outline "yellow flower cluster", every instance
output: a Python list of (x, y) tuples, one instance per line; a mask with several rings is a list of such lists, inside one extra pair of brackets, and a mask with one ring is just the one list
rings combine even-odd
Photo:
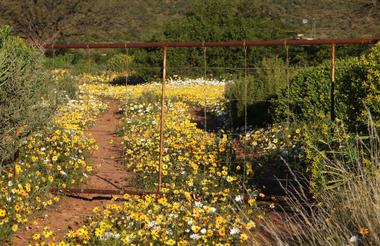
[(19, 152), (19, 157), (14, 166), (7, 167), (5, 171), (1, 173), (0, 180), (0, 241), (5, 240), (14, 232), (18, 230), (17, 224), (28, 222), (28, 217), (31, 213), (50, 205), (54, 202), (58, 201), (59, 197), (53, 196), (49, 191), (50, 188), (65, 188), (82, 182), (92, 169), (85, 161), (85, 154), (96, 147), (95, 142), (84, 134), (84, 127), (94, 121), (96, 117), (107, 106), (90, 96), (82, 95), (78, 100), (74, 100), (60, 107), (53, 119), (49, 127), (42, 131), (34, 133), (27, 137), (20, 147)]
[[(206, 132), (196, 127), (196, 124), (191, 121), (191, 116), (189, 112), (189, 106), (182, 102), (177, 102), (173, 103), (168, 103), (165, 118), (164, 150), (163, 157), (163, 174), (164, 190), (169, 190), (179, 192), (187, 191), (200, 192), (207, 194), (213, 191), (219, 192), (230, 183), (238, 179), (237, 177), (229, 173), (228, 166), (219, 163), (220, 156), (223, 155), (226, 149), (226, 138), (219, 138), (218, 135)], [(156, 185), (156, 175), (158, 170), (159, 146), (159, 121), (160, 111), (158, 105), (153, 103), (146, 103), (139, 101), (134, 101), (126, 104), (124, 108), (125, 116), (122, 121), (122, 128), (124, 143), (124, 150), (127, 168), (138, 174), (142, 180), (141, 184), (154, 186)]]
[(259, 152), (263, 154), (270, 152), (274, 150), (287, 151), (287, 150), (299, 148), (299, 143), (302, 139), (301, 138), (301, 129), (292, 129), (280, 125), (276, 125), (269, 128), (263, 128), (256, 130), (249, 131), (245, 134), (240, 135), (240, 142), (254, 152)]
[[(174, 100), (183, 101), (194, 106), (209, 107), (216, 107), (221, 108), (224, 104), (224, 85), (183, 85), (169, 84), (165, 86), (165, 96)], [(92, 95), (105, 96), (111, 96), (114, 98), (121, 100), (137, 98), (143, 94), (149, 92), (156, 96), (158, 101), (161, 94), (161, 85), (157, 83), (151, 84), (146, 84), (131, 86), (111, 86), (108, 84), (98, 84), (88, 83), (82, 87)]]
[(178, 200), (173, 202), (172, 198), (163, 196), (158, 197), (153, 195), (142, 197), (124, 195), (125, 202), (121, 204), (116, 204), (107, 205), (103, 211), (98, 208), (94, 208), (94, 214), (89, 220), (87, 224), (75, 231), (69, 232), (64, 241), (61, 242), (62, 245), (114, 245), (143, 245), (151, 243), (161, 245), (234, 245), (247, 241), (249, 231), (256, 226), (253, 221), (243, 221), (231, 210), (231, 206), (227, 203), (200, 201), (195, 200), (191, 198)]
[[(255, 170), (258, 171), (257, 168), (267, 168), (268, 163), (283, 163), (285, 160), (288, 165), (296, 165), (297, 167), (301, 166), (305, 159), (304, 140), (302, 136), (302, 132), (300, 128), (291, 128), (280, 125), (274, 125), (268, 128), (263, 128), (255, 130), (251, 130), (239, 136), (239, 140), (234, 146), (234, 151), (240, 155), (247, 155), (247, 153), (254, 158), (246, 162), (245, 171), (247, 175), (253, 175)], [(238, 165), (237, 169), (241, 168)]]
[(66, 104), (61, 106), (58, 111), (53, 120), (54, 124), (56, 127), (65, 129), (82, 130), (87, 126), (94, 122), (98, 114), (105, 110), (108, 106), (106, 104), (102, 103), (100, 99), (82, 90), (82, 96), (77, 100), (71, 100)]

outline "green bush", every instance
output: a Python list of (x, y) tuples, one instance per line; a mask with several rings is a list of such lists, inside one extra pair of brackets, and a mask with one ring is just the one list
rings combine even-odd
[(28, 47), (25, 42), (18, 38), (10, 36), (11, 28), (5, 27), (0, 32), (0, 168), (12, 162), (17, 156), (17, 150), (21, 140), (27, 135), (35, 129), (43, 125), (47, 120), (52, 110), (52, 108), (47, 97), (46, 97), (48, 89), (46, 76), (42, 67), (42, 55), (40, 51)]
[[(351, 58), (337, 61), (335, 73), (336, 82), (335, 95), (335, 113), (337, 120), (343, 121), (346, 126), (350, 131), (357, 132), (362, 132), (366, 130), (368, 116), (366, 106), (368, 107), (374, 118), (375, 122), (379, 120), (380, 112), (380, 103), (379, 90), (380, 86), (379, 71), (380, 46), (378, 45), (370, 51), (370, 53), (359, 58)], [(327, 61), (321, 65), (313, 68), (305, 69), (298, 73), (291, 81), (289, 91), (283, 91), (279, 96), (278, 100), (275, 105), (275, 112), (276, 118), (279, 122), (288, 117), (297, 120), (306, 121), (315, 120), (317, 121), (329, 119), (331, 106), (330, 92), (331, 78), (331, 62)]]
[(238, 79), (227, 85), (225, 95), (229, 103), (229, 110), (231, 110), (233, 119), (235, 119), (235, 125), (241, 125), (244, 123), (245, 113), (245, 101), (247, 104), (247, 119), (248, 123), (257, 126), (264, 125), (272, 121), (272, 118), (270, 110), (271, 106), (271, 99), (287, 86), (287, 75), (285, 62), (276, 57), (277, 58), (264, 58), (257, 68), (254, 75), (248, 76), (246, 80), (244, 78)]
[(380, 66), (380, 46), (376, 45), (368, 54), (363, 55), (359, 58), (344, 59), (336, 61), (336, 72), (335, 109), (336, 121), (332, 130), (330, 118), (330, 102), (331, 63), (327, 61), (318, 67), (305, 69), (299, 72), (291, 81), (290, 90), (281, 92), (275, 106), (275, 113), (277, 121), (282, 121), (288, 117), (304, 125), (304, 144), (303, 148), (305, 153), (306, 171), (309, 181), (309, 187), (312, 192), (319, 194), (331, 185), (332, 180), (330, 175), (326, 173), (327, 162), (334, 158), (341, 158), (346, 164), (346, 168), (354, 168), (356, 163), (350, 159), (350, 146), (355, 145), (354, 137), (355, 133), (363, 134), (367, 133), (369, 115), (370, 111), (375, 124), (379, 125), (380, 107), (380, 99), (379, 94), (380, 80), (379, 76)]
[(114, 55), (111, 58), (106, 61), (106, 65), (108, 70), (118, 72), (126, 72), (127, 69), (131, 67), (131, 63), (133, 62), (133, 57), (127, 55), (122, 53), (118, 53)]

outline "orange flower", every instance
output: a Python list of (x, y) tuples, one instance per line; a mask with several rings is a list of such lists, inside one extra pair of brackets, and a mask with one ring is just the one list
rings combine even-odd
[(359, 232), (362, 236), (363, 234), (363, 236), (368, 234), (369, 233), (369, 229), (366, 227), (360, 227)]
[(220, 237), (224, 237), (225, 235), (225, 228), (224, 227), (220, 229), (219, 228), (218, 233)]

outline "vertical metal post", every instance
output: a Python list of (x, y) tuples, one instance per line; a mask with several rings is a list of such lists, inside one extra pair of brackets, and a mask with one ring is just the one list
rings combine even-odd
[(158, 180), (157, 193), (161, 193), (162, 179), (162, 171), (163, 153), (164, 133), (164, 102), (165, 96), (164, 92), (165, 92), (166, 71), (166, 67), (167, 49), (165, 46), (163, 49), (163, 69), (162, 73), (161, 100), (161, 105), (160, 126), (160, 136), (159, 157), (159, 161)]
[(287, 123), (289, 126), (290, 122), (290, 84), (289, 67), (289, 48), (285, 41), (286, 60), (286, 70), (287, 94), (287, 105), (288, 109), (287, 116)]
[(331, 103), (330, 108), (331, 106), (330, 113), (330, 118), (333, 123), (335, 120), (335, 49), (336, 45), (334, 44), (332, 44), (331, 57), (331, 77), (330, 96)]
[(203, 44), (203, 51), (204, 67), (204, 78), (206, 78), (207, 74), (207, 47), (204, 46), (204, 41)]
[[(56, 68), (55, 58), (56, 56), (56, 49), (54, 47), (54, 43), (52, 47), (54, 48), (53, 49), (52, 58), (53, 70), (57, 69)], [(58, 104), (58, 92), (56, 88), (54, 89), (55, 97), (55, 106), (59, 105)], [(58, 80), (55, 80), (57, 81), (53, 81), (56, 83), (58, 83)]]
[[(204, 67), (204, 79), (206, 79), (207, 71), (207, 49), (204, 45), (204, 41), (203, 44), (203, 51)], [(207, 98), (205, 98), (204, 116), (204, 130), (207, 131)], [(205, 84), (206, 86), (206, 82), (205, 80)]]
[(245, 117), (244, 120), (244, 130), (246, 134), (248, 125), (247, 120), (247, 110), (248, 104), (247, 106), (248, 95), (248, 91), (247, 93), (248, 87), (248, 76), (247, 51), (247, 47), (244, 41), (244, 112)]
[[(247, 107), (248, 109), (248, 101), (247, 103), (248, 97), (248, 70), (247, 51), (247, 47), (244, 40), (244, 112), (244, 135), (246, 138), (248, 128), (248, 124), (247, 120), (248, 116), (247, 117), (248, 112)], [(246, 190), (245, 186), (246, 178), (246, 157), (244, 153), (243, 159), (244, 157), (243, 164), (243, 186), (244, 190)]]
[(86, 52), (87, 60), (87, 73), (91, 73), (90, 66), (91, 68), (90, 57), (90, 53), (89, 44), (87, 44)]
[(127, 44), (124, 44), (126, 53), (126, 64), (125, 71), (126, 69), (125, 74), (125, 83), (126, 87), (128, 85), (129, 69), (129, 51), (127, 47)]

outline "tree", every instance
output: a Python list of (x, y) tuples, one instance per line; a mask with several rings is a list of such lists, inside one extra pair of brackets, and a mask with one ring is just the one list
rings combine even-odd
[(188, 4), (188, 0), (127, 0), (26, 0), (0, 0), (0, 24), (7, 24), (12, 26), (16, 34), (28, 39), (37, 44), (60, 42), (84, 42), (91, 41), (110, 42), (141, 41), (152, 36), (152, 34), (159, 33), (162, 29), (164, 22), (170, 19), (182, 14)]
[(181, 19), (170, 22), (164, 32), (165, 38), (174, 41), (192, 40), (205, 41), (228, 41), (235, 40), (274, 39), (281, 36), (281, 28), (282, 24), (277, 21), (279, 8), (267, 1), (261, 1), (257, 3), (247, 0), (211, 0), (207, 1), (193, 0), (185, 16)]
[(6, 24), (10, 24), (16, 33), (29, 40), (36, 45), (42, 45), (76, 37), (85, 34), (88, 36), (95, 35), (101, 35), (106, 38), (106, 32), (112, 25), (112, 29), (119, 30), (122, 23), (122, 10), (125, 9), (126, 1), (118, 0), (112, 0), (108, 1), (100, 0), (30, 0), (26, 1), (22, 0), (2, 0), (0, 3), (0, 16)]
[[(157, 39), (169, 41), (236, 41), (269, 40), (282, 38), (284, 34), (281, 30), (283, 24), (277, 20), (280, 9), (267, 0), (258, 2), (247, 0), (210, 0), (206, 1), (198, 0), (193, 0), (184, 16), (171, 21), (166, 26), (163, 32), (163, 36)], [(215, 68), (213, 71), (209, 70), (209, 73), (218, 74), (226, 72), (215, 67), (242, 67), (244, 55), (243, 48), (239, 47), (229, 47), (217, 48), (207, 48), (207, 65), (210, 69)], [(168, 60), (169, 67), (172, 68), (171, 64), (178, 67), (192, 67), (192, 71), (198, 70), (203, 76), (204, 56), (203, 49), (178, 49), (171, 51)], [(270, 48), (255, 48), (255, 50), (249, 48), (248, 53), (249, 63), (258, 62), (264, 56), (269, 55)]]

